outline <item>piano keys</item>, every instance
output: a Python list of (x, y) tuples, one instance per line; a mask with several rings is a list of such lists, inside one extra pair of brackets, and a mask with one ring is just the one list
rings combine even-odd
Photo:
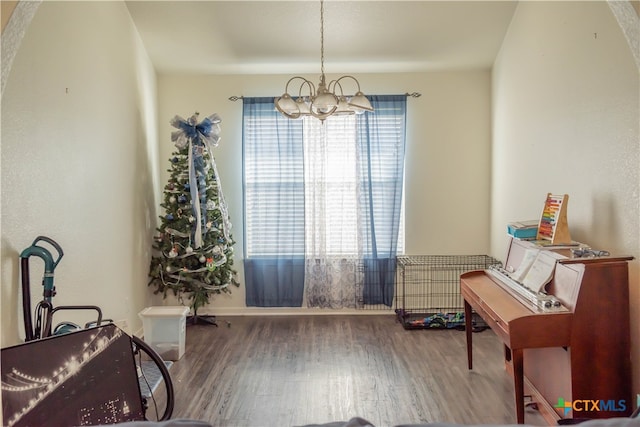
[(551, 302), (524, 294), (521, 289), (515, 289), (506, 272), (516, 271), (527, 249), (534, 248), (533, 243), (512, 239), (503, 272), (480, 270), (461, 274), (460, 286), (465, 308), (468, 366), (472, 370), (472, 311), (476, 311), (504, 343), (505, 368), (513, 375), (517, 423), (524, 423), (524, 404), (525, 389), (548, 422), (554, 424), (566, 415), (561, 404), (581, 400), (626, 402), (626, 408), (609, 406), (603, 410), (586, 405), (568, 416), (584, 418), (603, 418), (627, 416), (632, 412), (628, 271), (628, 262), (631, 257), (572, 258), (569, 250), (545, 250), (544, 256), (554, 257), (556, 263), (551, 282), (545, 287)]

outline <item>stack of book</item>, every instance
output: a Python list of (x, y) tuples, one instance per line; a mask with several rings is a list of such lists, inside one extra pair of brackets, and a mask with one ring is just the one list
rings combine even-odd
[(512, 222), (507, 224), (508, 234), (516, 238), (524, 240), (535, 240), (537, 235), (539, 220), (529, 220), (527, 221)]

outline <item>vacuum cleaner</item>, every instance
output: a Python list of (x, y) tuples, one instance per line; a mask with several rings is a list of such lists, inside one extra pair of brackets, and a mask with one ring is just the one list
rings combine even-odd
[[(84, 328), (99, 326), (103, 321), (101, 309), (94, 305), (53, 306), (53, 298), (56, 294), (56, 289), (54, 285), (54, 271), (64, 254), (60, 245), (52, 239), (45, 236), (38, 236), (28, 248), (24, 249), (20, 255), (22, 299), (25, 335), (25, 342), (36, 340), (43, 338), (70, 333), (83, 329), (82, 327), (66, 320), (52, 329), (52, 317), (59, 310), (91, 310), (97, 312), (97, 320), (85, 324)], [(131, 336), (132, 351), (139, 368), (143, 365), (142, 360), (151, 360), (158, 371), (165, 385), (166, 399), (164, 411), (161, 415), (156, 413), (157, 421), (169, 420), (172, 414), (174, 406), (174, 393), (173, 384), (166, 364), (153, 348), (136, 336)], [(32, 317), (29, 260), (34, 256), (40, 258), (44, 263), (44, 272), (42, 281), (43, 291), (43, 298), (36, 306), (35, 313), (36, 321), (34, 326)], [(147, 381), (143, 372), (141, 377), (146, 382), (148, 393), (142, 394), (141, 397), (146, 419), (146, 413), (149, 408), (149, 398), (155, 402), (152, 387)], [(55, 257), (43, 243), (53, 248), (56, 252)], [(110, 318), (103, 322), (113, 322)]]
[[(62, 334), (82, 329), (79, 325), (66, 321), (59, 324), (52, 330), (52, 320), (55, 313), (61, 310), (91, 310), (97, 312), (97, 321), (86, 323), (85, 328), (93, 325), (97, 326), (102, 323), (102, 313), (100, 308), (93, 305), (53, 306), (53, 298), (56, 294), (56, 289), (54, 285), (54, 271), (64, 254), (60, 245), (50, 238), (43, 236), (38, 236), (28, 248), (24, 249), (20, 255), (22, 299), (25, 335), (25, 341), (32, 341), (54, 335)], [(43, 291), (43, 298), (36, 306), (35, 313), (36, 321), (34, 326), (32, 314), (30, 280), (29, 261), (32, 256), (41, 258), (44, 263), (44, 273), (42, 281)], [(55, 256), (41, 243), (47, 243), (57, 252)]]

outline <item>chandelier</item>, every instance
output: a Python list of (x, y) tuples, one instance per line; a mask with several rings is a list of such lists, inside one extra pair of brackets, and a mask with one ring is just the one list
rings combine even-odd
[[(311, 81), (299, 76), (292, 77), (286, 84), (284, 94), (274, 99), (275, 108), (287, 118), (296, 119), (306, 116), (311, 116), (323, 120), (332, 115), (338, 115), (361, 114), (365, 112), (374, 110), (370, 102), (361, 91), (358, 80), (350, 75), (343, 76), (326, 84), (324, 68), (324, 1), (320, 0), (320, 9), (321, 71), (320, 80), (317, 89)], [(353, 80), (357, 86), (357, 92), (352, 96), (344, 95), (342, 84), (348, 79)], [(297, 98), (292, 97), (289, 93), (289, 83), (300, 80)]]

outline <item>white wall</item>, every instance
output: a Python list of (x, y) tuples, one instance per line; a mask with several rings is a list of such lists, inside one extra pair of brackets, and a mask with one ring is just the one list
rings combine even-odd
[[(137, 314), (150, 301), (147, 280), (151, 239), (157, 203), (158, 170), (155, 74), (124, 4), (120, 2), (43, 2), (33, 18), (16, 54), (2, 97), (2, 171), (1, 316), (2, 347), (23, 340), (20, 286), (19, 254), (39, 235), (49, 236), (61, 245), (65, 254), (55, 271), (55, 283), (58, 292), (53, 305), (92, 304), (100, 306), (105, 316), (117, 320), (126, 320), (131, 331), (137, 331), (142, 326)], [(30, 261), (33, 303), (42, 299), (42, 260), (33, 256)], [(53, 320), (80, 319), (73, 313), (62, 313)]]
[[(569, 194), (568, 221), (572, 238), (596, 248), (636, 257), (630, 264), (630, 299), (635, 392), (640, 392), (640, 290), (637, 259), (640, 255), (639, 226), (639, 160), (640, 142), (639, 73), (628, 45), (606, 2), (520, 2), (514, 16), (493, 71), (493, 152), (491, 250), (494, 255), (503, 255), (506, 250), (505, 226), (508, 221), (539, 218), (546, 194)], [(606, 298), (606, 286), (601, 293)]]
[[(357, 76), (365, 93), (375, 94), (422, 93), (421, 98), (408, 98), (406, 175), (406, 252), (410, 254), (487, 254), (489, 249), (489, 234), (490, 138), (490, 73), (487, 69), (413, 74), (366, 74)], [(218, 112), (222, 118), (222, 139), (215, 155), (233, 226), (233, 235), (237, 243), (235, 247), (235, 263), (241, 278), (243, 245), (242, 236), (242, 101), (228, 101), (229, 96), (276, 96), (282, 93), (289, 76), (282, 75), (218, 76), (164, 75), (159, 77), (159, 119), (160, 161), (165, 171), (174, 147), (170, 140), (171, 127), (168, 121), (176, 114), (186, 117), (198, 110), (203, 116)], [(244, 288), (233, 289), (233, 295), (216, 295), (207, 311), (215, 314), (249, 312), (244, 303)], [(166, 171), (160, 181), (166, 183), (169, 175)]]

